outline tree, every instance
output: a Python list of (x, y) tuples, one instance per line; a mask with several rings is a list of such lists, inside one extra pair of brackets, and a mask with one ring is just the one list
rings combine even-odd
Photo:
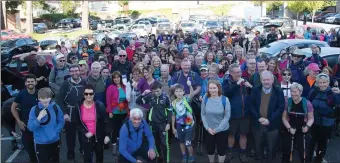
[(89, 30), (89, 1), (82, 1), (82, 30), (87, 31)]
[(17, 7), (22, 4), (23, 4), (24, 1), (23, 0), (20, 0), (16, 1), (6, 1), (6, 8), (8, 12), (14, 14), (12, 13), (16, 13)]
[(274, 11), (277, 10), (279, 10), (280, 6), (283, 6), (283, 2), (281, 1), (270, 1), (265, 3), (267, 3), (266, 9), (268, 10), (266, 11), (272, 11), (272, 17), (274, 15)]
[(32, 1), (26, 1), (26, 5), (27, 9), (26, 10), (27, 14), (25, 15), (27, 15), (26, 24), (26, 33), (29, 33), (27, 34), (33, 33), (33, 12), (32, 14), (33, 8)]
[(319, 10), (323, 7), (324, 7), (324, 1), (308, 1), (304, 2), (306, 3), (306, 9), (312, 13), (312, 23), (314, 22), (314, 18), (315, 12)]
[(306, 2), (304, 1), (289, 1), (288, 4), (288, 8), (293, 12), (297, 14), (296, 21), (296, 25), (298, 25), (298, 22), (299, 14), (305, 11), (306, 11)]
[(127, 14), (129, 9), (128, 10), (129, 1), (127, 0), (118, 0), (118, 5), (123, 8), (123, 13)]
[(66, 0), (62, 1), (61, 2), (61, 6), (63, 13), (69, 16), (74, 15), (75, 10), (76, 8), (74, 7), (76, 7), (74, 2), (69, 0), (65, 1)]

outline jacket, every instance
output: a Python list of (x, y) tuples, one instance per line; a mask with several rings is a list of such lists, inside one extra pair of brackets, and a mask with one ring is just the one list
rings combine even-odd
[[(53, 102), (51, 102), (47, 108), (47, 115), (40, 120), (40, 123), (37, 119), (37, 116), (35, 111), (36, 107), (36, 106), (32, 107), (30, 112), (29, 114), (29, 118), (28, 122), (27, 127), (33, 134), (34, 138), (34, 142), (37, 144), (50, 144), (55, 142), (59, 140), (60, 138), (60, 134), (59, 134), (63, 128), (65, 123), (64, 119), (64, 115), (59, 106)], [(53, 105), (57, 105), (58, 111), (58, 116), (57, 118), (54, 108), (53, 110)], [(39, 110), (40, 108), (40, 112), (44, 107), (39, 101), (38, 106)], [(47, 122), (47, 124), (42, 124), (43, 122)]]
[(91, 74), (86, 80), (86, 83), (92, 85), (94, 87), (95, 95), (94, 100), (98, 100), (103, 103), (105, 103), (105, 98), (106, 86), (106, 82), (103, 76), (100, 75), (98, 78), (99, 79), (95, 79)]
[[(96, 119), (96, 133), (93, 133), (97, 142), (103, 142), (105, 137), (105, 136), (109, 136), (111, 131), (111, 127), (109, 123), (109, 121), (108, 114), (106, 113), (104, 104), (99, 101), (95, 101)], [(89, 139), (84, 135), (88, 132), (89, 132), (86, 126), (81, 119), (81, 108), (80, 108), (83, 103), (84, 100), (81, 100), (78, 104), (76, 108), (75, 116), (75, 120), (77, 131), (79, 131), (81, 136), (83, 136), (83, 139), (81, 139), (85, 141)]]
[(59, 90), (61, 86), (65, 80), (66, 76), (70, 75), (69, 74), (69, 70), (66, 66), (66, 64), (62, 69), (58, 69), (55, 67), (54, 66), (50, 72), (49, 77), (49, 85), (53, 91), (53, 92), (57, 93)]
[[(269, 120), (270, 124), (266, 127), (268, 131), (278, 130), (282, 123), (282, 114), (284, 110), (285, 105), (285, 101), (283, 92), (281, 88), (273, 85), (271, 94), (272, 93), (269, 101), (267, 115), (267, 119)], [(260, 111), (261, 99), (262, 89), (262, 85), (261, 85), (257, 87), (253, 87), (253, 88), (250, 95), (250, 104), (251, 110), (252, 122), (253, 126), (257, 128), (261, 125), (259, 121), (258, 121), (260, 117), (261, 119)]]
[(135, 128), (132, 124), (131, 120), (129, 120), (128, 123), (130, 125), (129, 128), (130, 129), (128, 132), (128, 128), (125, 123), (122, 126), (120, 130), (119, 139), (119, 153), (125, 158), (131, 162), (136, 162), (136, 158), (135, 158), (131, 155), (134, 153), (142, 146), (143, 142), (143, 136), (145, 136), (148, 142), (149, 146), (149, 150), (151, 149), (155, 149), (155, 143), (153, 135), (149, 126), (145, 120), (142, 120), (138, 128)]
[(118, 61), (114, 61), (112, 64), (111, 73), (115, 71), (119, 71), (122, 75), (126, 75), (126, 76), (128, 80), (130, 79), (130, 75), (132, 71), (132, 63), (128, 61), (124, 61), (126, 62), (123, 64), (122, 63)]
[(230, 77), (224, 80), (223, 83), (223, 90), (224, 96), (228, 97), (231, 107), (231, 115), (230, 117), (231, 119), (242, 118), (249, 116), (249, 108), (250, 110), (249, 103), (249, 92), (248, 88), (241, 83), (239, 86), (237, 83), (237, 81), (233, 81), (233, 80), (230, 75)]
[(151, 93), (150, 94), (144, 95), (139, 96), (136, 100), (136, 103), (139, 105), (146, 104), (150, 104), (151, 109), (150, 107), (149, 115), (148, 120), (149, 118), (149, 122), (153, 122), (159, 124), (168, 123), (166, 124), (171, 124), (172, 115), (172, 111), (170, 107), (170, 102), (168, 97), (164, 94), (162, 94), (158, 97), (157, 97)]
[[(115, 110), (119, 108), (117, 106), (113, 106), (113, 104), (118, 104), (119, 102), (119, 91), (116, 85), (112, 84), (107, 88), (106, 93), (106, 111), (107, 113), (111, 113)], [(124, 91), (125, 93), (126, 91), (126, 86), (124, 85), (122, 85), (122, 87)], [(124, 108), (127, 109), (129, 108)]]
[(269, 44), (278, 40), (278, 35), (276, 33), (272, 34), (274, 33), (269, 33), (267, 36), (267, 44)]
[(292, 63), (288, 64), (290, 65), (289, 67), (292, 73), (292, 76), (291, 81), (294, 82), (299, 82), (300, 78), (304, 76), (304, 70), (306, 66), (304, 62), (302, 61), (301, 61), (297, 64)]
[(307, 80), (307, 76), (304, 76), (297, 82), (303, 86), (303, 91), (301, 96), (307, 98), (309, 93), (311, 89), (315, 88), (315, 82), (311, 87), (309, 84)]
[(325, 91), (321, 91), (319, 88), (315, 88), (311, 89), (308, 95), (308, 100), (312, 103), (314, 111), (314, 124), (324, 126), (331, 126), (334, 124), (335, 120), (334, 113), (335, 115), (335, 110), (334, 108), (336, 104), (340, 104), (340, 95), (332, 92), (330, 87), (328, 87)]

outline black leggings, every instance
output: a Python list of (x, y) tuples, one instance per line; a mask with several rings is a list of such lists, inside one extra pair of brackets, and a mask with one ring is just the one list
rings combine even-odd
[(103, 147), (104, 145), (104, 141), (103, 137), (93, 135), (91, 138), (88, 138), (84, 136), (83, 137), (82, 141), (83, 140), (82, 144), (84, 152), (84, 162), (87, 163), (91, 163), (92, 161), (92, 157), (94, 157), (94, 155), (92, 155), (92, 152), (94, 152), (96, 156), (96, 161), (94, 162), (103, 162), (104, 155), (104, 151)]
[(60, 146), (60, 142), (59, 140), (51, 144), (35, 144), (37, 158), (39, 163), (45, 163), (49, 162), (54, 163), (59, 163), (59, 154)]
[(318, 161), (322, 161), (322, 160), (326, 153), (328, 141), (330, 138), (332, 130), (332, 126), (322, 126), (314, 124), (311, 128), (311, 136), (312, 136), (309, 148), (308, 158), (307, 161), (310, 162), (312, 161), (313, 154), (315, 149), (316, 144), (317, 146), (317, 148), (315, 160)]
[(222, 131), (214, 135), (212, 135), (206, 131), (205, 136), (205, 142), (204, 142), (206, 146), (206, 150), (208, 155), (214, 155), (215, 153), (215, 149), (217, 146), (218, 155), (220, 156), (224, 156), (226, 153), (228, 147), (228, 143), (226, 141), (228, 137), (228, 130), (224, 131)]
[(113, 114), (113, 117), (111, 119), (112, 132), (111, 139), (112, 144), (116, 144), (117, 140), (117, 139), (119, 136), (119, 132), (127, 116), (127, 114)]

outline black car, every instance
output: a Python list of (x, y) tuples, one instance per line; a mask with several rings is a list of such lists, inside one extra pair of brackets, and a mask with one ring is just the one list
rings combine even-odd
[(90, 30), (97, 30), (97, 26), (99, 22), (100, 21), (95, 20), (91, 20), (93, 21), (90, 21)]
[(1, 44), (1, 59), (2, 59), (1, 63), (4, 64), (8, 63), (12, 58), (15, 55), (29, 52), (34, 51), (38, 51), (38, 43), (37, 41), (30, 38), (20, 38), (18, 39), (8, 40)]
[(56, 28), (72, 28), (77, 27), (79, 26), (79, 22), (78, 24), (77, 20), (70, 18), (66, 18), (68, 19), (63, 19), (61, 20), (57, 23), (55, 25)]
[(326, 18), (336, 15), (338, 13), (328, 13), (324, 15), (316, 18), (314, 18), (315, 23), (316, 22), (323, 22), (324, 23)]

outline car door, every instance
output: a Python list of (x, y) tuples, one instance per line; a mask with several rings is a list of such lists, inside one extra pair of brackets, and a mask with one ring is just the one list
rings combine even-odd
[(339, 54), (335, 54), (329, 55), (322, 57), (322, 58), (327, 60), (328, 64), (328, 66), (332, 68), (337, 64), (338, 58), (340, 54), (339, 52)]

